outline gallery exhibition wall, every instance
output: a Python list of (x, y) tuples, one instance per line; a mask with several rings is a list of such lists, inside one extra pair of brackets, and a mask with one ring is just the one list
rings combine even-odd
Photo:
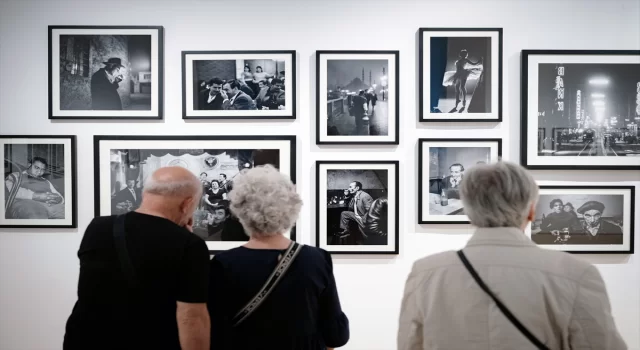
[[(238, 149), (247, 144), (258, 150), (269, 142), (279, 149), (278, 169), (295, 175), (295, 181), (305, 203), (295, 231), (298, 242), (316, 246), (316, 232), (328, 224), (318, 222), (316, 209), (350, 185), (348, 178), (359, 177), (374, 197), (388, 194), (396, 233), (381, 250), (367, 254), (333, 254), (334, 268), (342, 305), (351, 323), (351, 339), (344, 349), (363, 350), (395, 350), (396, 331), (404, 283), (414, 261), (429, 254), (463, 247), (473, 230), (468, 224), (419, 224), (419, 139), (443, 138), (501, 140), (499, 153), (505, 161), (521, 161), (521, 50), (640, 50), (640, 2), (633, 0), (408, 1), (351, 0), (259, 1), (228, 2), (208, 0), (154, 1), (7, 0), (0, 2), (0, 135), (75, 135), (76, 211), (67, 224), (73, 228), (0, 228), (0, 349), (21, 350), (61, 349), (65, 323), (74, 304), (79, 268), (77, 252), (85, 228), (97, 212), (109, 213), (108, 163), (115, 157), (106, 149), (135, 147), (136, 140), (116, 140), (108, 136), (217, 136), (249, 136), (282, 135), (295, 136), (294, 147), (290, 139), (239, 139), (210, 141), (224, 146), (202, 146), (206, 141), (193, 138), (187, 148), (213, 148)], [(164, 51), (162, 64), (132, 68), (141, 74), (125, 76), (120, 85), (126, 88), (120, 99), (124, 109), (140, 105), (140, 95), (163, 96), (162, 101), (145, 112), (133, 111), (138, 117), (162, 115), (162, 119), (50, 119), (48, 80), (49, 55), (48, 26), (163, 26), (162, 46), (152, 30), (150, 52)], [(421, 122), (421, 107), (430, 105), (421, 94), (419, 28), (502, 28), (502, 74), (492, 70), (491, 82), (502, 81), (501, 97), (496, 90), (482, 92), (482, 98), (495, 114), (501, 101), (501, 121), (458, 121)], [(318, 125), (325, 131), (328, 118), (317, 119), (317, 115), (333, 115), (346, 107), (326, 100), (323, 90), (331, 90), (332, 81), (317, 80), (316, 67), (320, 56), (321, 73), (330, 76), (335, 70), (325, 61), (343, 59), (335, 51), (376, 51), (374, 59), (385, 62), (385, 70), (362, 69), (362, 79), (372, 84), (389, 79), (388, 96), (379, 100), (398, 107), (388, 109), (390, 123), (378, 127), (388, 136), (375, 136), (375, 144), (324, 144), (337, 138), (324, 132), (318, 137)], [(234, 51), (268, 50), (279, 52), (268, 59), (259, 55), (243, 57), (253, 73), (259, 64), (271, 72), (283, 71), (284, 107), (266, 111), (270, 120), (260, 120), (258, 110), (252, 119), (204, 119), (191, 85), (183, 86), (185, 72), (202, 81), (223, 74), (242, 75), (242, 66), (230, 55), (226, 64), (213, 65), (196, 61), (203, 51)], [(630, 349), (640, 349), (640, 262), (636, 254), (599, 254), (578, 255), (597, 265), (607, 285), (615, 321)], [(574, 186), (639, 186), (639, 170), (590, 170), (533, 170), (541, 185)], [(469, 152), (432, 152), (442, 155), (424, 173), (433, 177), (448, 173), (451, 163), (475, 164), (480, 161), (495, 159), (496, 143), (488, 142)], [(87, 108), (92, 101), (80, 78), (67, 74), (53, 107), (56, 113)], [(626, 213), (626, 230), (640, 232), (640, 195), (635, 194), (635, 212)], [(71, 139), (60, 139), (48, 162), (70, 158)], [(101, 64), (110, 55), (128, 50), (126, 42), (110, 41), (111, 53), (90, 58), (87, 65)], [(377, 165), (347, 166), (337, 161), (388, 161)], [(154, 77), (163, 75), (163, 88), (146, 82), (145, 69)], [(494, 47), (482, 64), (498, 68)], [(98, 54), (105, 43), (94, 39), (86, 48)], [(238, 151), (237, 158), (216, 157), (221, 167), (243, 158)], [(26, 158), (24, 147), (14, 147), (12, 158)], [(322, 174), (316, 174), (316, 161), (325, 161)], [(317, 197), (318, 178), (322, 183), (321, 200)], [(60, 179), (54, 186), (74, 187)], [(159, 140), (169, 148), (178, 141)], [(68, 67), (56, 61), (54, 67), (64, 71)], [(119, 174), (116, 180), (124, 186), (126, 176)], [(621, 207), (631, 207), (626, 193)], [(636, 218), (634, 226), (629, 227), (629, 215)], [(106, 169), (95, 170), (96, 164), (107, 164)], [(94, 144), (94, 135), (107, 136)], [(273, 155), (261, 154), (266, 163)], [(68, 73), (83, 69), (69, 66)], [(231, 246), (216, 246), (220, 251)], [(467, 108), (475, 108), (473, 99)]]

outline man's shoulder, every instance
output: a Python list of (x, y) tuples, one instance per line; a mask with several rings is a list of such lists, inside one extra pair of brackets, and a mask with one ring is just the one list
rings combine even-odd
[(612, 234), (610, 233), (618, 234), (622, 233), (622, 228), (619, 226), (612, 223), (606, 221), (602, 221), (602, 227), (604, 231), (605, 234)]

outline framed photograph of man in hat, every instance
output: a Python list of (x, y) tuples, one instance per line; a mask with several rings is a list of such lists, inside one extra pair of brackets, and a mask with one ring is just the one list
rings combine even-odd
[(76, 175), (76, 136), (50, 135), (0, 135), (0, 157), (3, 161), (4, 171), (2, 176), (3, 182), (0, 188), (0, 197), (4, 199), (3, 204), (0, 208), (0, 228), (77, 228)]
[(572, 185), (540, 185), (540, 191), (539, 200), (536, 206), (536, 215), (528, 230), (533, 242), (546, 248), (576, 253), (603, 254), (632, 254), (634, 250), (634, 244), (635, 186), (613, 186), (591, 185), (578, 186)]
[(157, 26), (49, 26), (49, 119), (163, 119), (163, 27)]
[[(194, 214), (193, 232), (207, 243), (210, 252), (214, 253), (240, 246), (249, 239), (238, 220), (229, 209), (229, 193), (233, 188), (235, 178), (245, 169), (270, 164), (289, 176), (295, 184), (295, 136), (111, 136), (95, 135), (94, 140), (94, 151), (95, 215), (100, 216), (126, 213), (137, 209), (142, 201), (145, 181), (154, 171), (162, 167), (179, 166), (189, 170), (200, 179), (202, 186), (202, 196)], [(295, 227), (286, 235), (293, 240), (297, 239)]]

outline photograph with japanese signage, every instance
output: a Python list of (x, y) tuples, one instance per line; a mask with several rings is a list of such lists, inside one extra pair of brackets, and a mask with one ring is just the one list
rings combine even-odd
[(522, 50), (522, 110), (521, 163), (530, 169), (606, 169), (631, 170), (640, 169), (640, 145), (638, 127), (640, 120), (640, 50), (610, 51)]

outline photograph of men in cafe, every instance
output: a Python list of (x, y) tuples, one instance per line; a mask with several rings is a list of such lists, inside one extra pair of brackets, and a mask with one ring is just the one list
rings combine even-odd
[(167, 149), (111, 149), (111, 214), (121, 214), (137, 209), (141, 203), (144, 180), (157, 169), (166, 166), (180, 166), (188, 169), (198, 176), (203, 186), (202, 197), (194, 215), (194, 233), (206, 241), (247, 241), (248, 237), (239, 222), (229, 211), (228, 192), (232, 189), (233, 178), (243, 170), (261, 165), (270, 164), (279, 169), (279, 149), (273, 149)]
[(280, 110), (285, 109), (285, 62), (272, 59), (239, 59), (235, 60), (194, 60), (193, 79), (195, 86), (193, 92), (193, 101), (194, 110)]
[(491, 147), (429, 147), (429, 215), (464, 215), (462, 203), (460, 199), (459, 189), (460, 183), (463, 179), (465, 170), (477, 164), (490, 163)]
[(327, 245), (387, 245), (388, 239), (388, 213), (393, 211), (387, 209), (388, 183), (388, 170), (372, 170), (359, 169), (355, 170), (327, 170)]
[(596, 195), (590, 194), (580, 195), (576, 194), (562, 195), (545, 194), (541, 195), (536, 210), (536, 217), (532, 224), (531, 237), (534, 242), (539, 244), (623, 244), (623, 195)]
[(5, 219), (65, 219), (65, 167), (64, 144), (4, 144), (5, 160), (4, 184), (5, 202)]

